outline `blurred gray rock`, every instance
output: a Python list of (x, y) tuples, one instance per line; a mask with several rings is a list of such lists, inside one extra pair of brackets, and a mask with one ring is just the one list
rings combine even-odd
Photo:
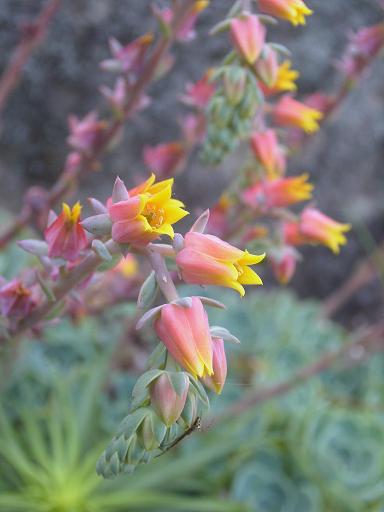
[[(103, 101), (97, 90), (98, 86), (109, 79), (98, 69), (98, 63), (108, 56), (107, 40), (111, 35), (126, 43), (154, 26), (150, 13), (150, 0), (63, 0), (63, 6), (53, 22), (46, 42), (28, 63), (21, 83), (7, 104), (0, 141), (1, 202), (16, 212), (19, 207), (23, 191), (32, 184), (51, 184), (60, 171), (66, 154), (67, 116), (72, 113), (82, 116), (92, 109), (104, 109)], [(384, 67), (382, 61), (376, 63), (371, 72), (345, 102), (340, 111), (307, 146), (304, 151), (291, 165), (293, 172), (309, 171), (316, 186), (316, 200), (320, 208), (341, 220), (353, 222), (358, 229), (348, 248), (337, 258), (322, 249), (310, 249), (296, 280), (296, 286), (302, 292), (325, 294), (335, 287), (350, 270), (357, 256), (364, 251), (360, 239), (365, 229), (373, 227), (375, 236), (382, 239), (384, 232), (383, 220), (384, 197), (383, 176), (384, 132)], [(104, 160), (103, 172), (94, 174), (82, 185), (82, 196), (98, 193), (103, 197), (109, 196), (113, 176), (118, 174), (129, 181), (145, 169), (141, 158), (143, 145), (159, 143), (177, 137), (178, 131), (177, 119), (184, 109), (177, 102), (177, 94), (183, 92), (185, 82), (198, 79), (205, 68), (218, 62), (229, 46), (226, 35), (213, 38), (208, 36), (208, 29), (223, 16), (233, 2), (229, 0), (213, 0), (201, 18), (198, 28), (198, 38), (190, 44), (178, 46), (175, 52), (177, 63), (171, 74), (150, 88), (153, 104), (127, 127), (122, 145)], [(319, 89), (331, 91), (335, 84), (334, 60), (340, 55), (345, 45), (347, 31), (380, 21), (383, 13), (374, 0), (307, 0), (315, 12), (305, 27), (295, 28), (284, 22), (270, 31), (270, 38), (287, 45), (292, 50), (294, 66), (301, 72), (300, 91), (306, 94)], [(236, 156), (219, 169), (206, 169), (195, 156), (187, 172), (178, 183), (178, 194), (189, 204), (209, 206), (237, 168)], [(17, 28), (20, 22), (36, 16), (44, 2), (40, 0), (0, 0), (0, 69), (4, 68), (17, 39)]]

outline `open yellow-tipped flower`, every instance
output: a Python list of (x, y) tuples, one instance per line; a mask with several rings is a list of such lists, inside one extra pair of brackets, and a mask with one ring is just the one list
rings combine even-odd
[(259, 263), (264, 259), (265, 255), (254, 255), (233, 246), (215, 236), (194, 232), (189, 232), (185, 237), (185, 246), (178, 254), (176, 258), (176, 262), (180, 270), (182, 277), (185, 282), (190, 284), (213, 285), (228, 287), (235, 289), (242, 297), (245, 294), (244, 285), (262, 285), (261, 277), (249, 267)]
[(67, 203), (63, 203), (62, 205), (62, 209), (63, 217), (66, 223), (73, 225), (74, 224), (79, 220), (81, 212), (82, 207), (80, 203), (81, 202), (76, 202), (74, 206), (71, 208)]
[(316, 243), (320, 243), (326, 246), (333, 252), (337, 254), (340, 252), (340, 246), (346, 244), (347, 240), (345, 234), (347, 232), (351, 229), (351, 225), (340, 223), (327, 216), (318, 210), (317, 209), (308, 207), (302, 213), (299, 226), (300, 232), (304, 237), (307, 237), (310, 242)]
[(189, 213), (183, 209), (184, 205), (181, 201), (171, 198), (172, 194), (173, 178), (156, 183), (154, 174), (145, 182), (137, 187), (128, 191), (125, 189), (126, 198), (122, 200), (110, 204), (108, 210), (113, 224), (112, 229), (112, 236), (114, 240), (120, 243), (131, 243), (137, 245), (144, 245), (157, 238), (162, 235), (167, 235), (173, 238), (174, 232), (172, 225), (181, 219)]
[(274, 16), (284, 19), (291, 22), (295, 26), (306, 23), (305, 17), (311, 15), (313, 11), (307, 7), (303, 0), (259, 0), (259, 7), (262, 12)]
[(276, 123), (282, 126), (290, 126), (299, 128), (308, 133), (313, 133), (319, 129), (319, 121), (323, 118), (323, 114), (319, 111), (308, 106), (294, 99), (289, 95), (284, 95), (275, 106), (273, 112), (274, 119)]
[(299, 76), (299, 72), (291, 68), (291, 61), (285, 60), (278, 68), (277, 78), (273, 86), (273, 90), (277, 92), (288, 91), (296, 91), (297, 87), (295, 82)]

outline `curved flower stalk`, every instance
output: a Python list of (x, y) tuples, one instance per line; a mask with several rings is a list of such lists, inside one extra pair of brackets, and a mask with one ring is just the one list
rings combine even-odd
[[(164, 257), (175, 262), (183, 281), (233, 288), (243, 296), (247, 285), (261, 285), (261, 277), (250, 267), (263, 261), (264, 255), (254, 255), (229, 244), (215, 236), (203, 233), (209, 220), (209, 210), (203, 213), (184, 236), (174, 232), (174, 225), (188, 213), (181, 202), (173, 197), (173, 179), (156, 182), (154, 174), (134, 188), (127, 189), (122, 181), (117, 177), (111, 196), (105, 204), (95, 199), (89, 200), (96, 214), (80, 219), (81, 205), (77, 202), (72, 208), (65, 204), (58, 218), (52, 212), (45, 233), (46, 241), (26, 240), (20, 242), (21, 247), (38, 258), (43, 271), (36, 271), (28, 283), (17, 280), (0, 287), (0, 303), (3, 314), (8, 321), (9, 335), (17, 336), (25, 330), (36, 326), (43, 327), (45, 322), (54, 316), (57, 307), (65, 308), (68, 293), (88, 287), (94, 273), (104, 264), (116, 265), (119, 258), (124, 257), (113, 272), (131, 272), (131, 263), (128, 258), (144, 256), (153, 269), (138, 292), (137, 304), (141, 314), (136, 328), (152, 322), (154, 331), (161, 342), (148, 362), (148, 370), (138, 381), (133, 391), (129, 412), (116, 435), (98, 461), (97, 472), (108, 478), (123, 472), (131, 472), (138, 464), (145, 463), (167, 451), (190, 431), (196, 429), (209, 404), (204, 386), (220, 394), (225, 383), (227, 368), (224, 343), (239, 341), (229, 331), (219, 326), (210, 327), (206, 307), (224, 307), (221, 303), (203, 296), (180, 297)], [(149, 310), (159, 290), (163, 293), (164, 302)], [(70, 314), (76, 316), (72, 303)]]

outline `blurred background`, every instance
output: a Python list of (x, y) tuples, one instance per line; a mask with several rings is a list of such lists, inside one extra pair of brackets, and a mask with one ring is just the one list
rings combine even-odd
[[(384, 512), (384, 360), (382, 348), (372, 357), (360, 346), (329, 370), (288, 394), (246, 410), (237, 416), (228, 416), (228, 408), (252, 391), (277, 386), (328, 351), (341, 351), (357, 330), (383, 318), (383, 258), (376, 259), (377, 276), (345, 302), (331, 321), (322, 317), (324, 303), (384, 239), (384, 61), (377, 58), (368, 73), (348, 96), (338, 111), (289, 163), (293, 172), (308, 172), (315, 187), (316, 206), (339, 221), (353, 223), (353, 230), (339, 256), (320, 246), (303, 249), (304, 256), (288, 291), (277, 290), (273, 278), (265, 275), (266, 288), (241, 301), (232, 293), (213, 294), (229, 306), (228, 314), (212, 313), (211, 322), (227, 326), (242, 340), (242, 346), (229, 349), (230, 373), (222, 397), (212, 397), (212, 417), (204, 434), (195, 433), (168, 454), (127, 477), (103, 484), (94, 472), (95, 461), (128, 409), (130, 392), (154, 343), (152, 333), (132, 334), (135, 306), (123, 303), (105, 312), (96, 301), (95, 312), (87, 317), (73, 315), (23, 343), (14, 373), (1, 379), (6, 382), (0, 404), (0, 511), (51, 512), (147, 511), (246, 512)], [(65, 0), (51, 26), (45, 42), (28, 62), (19, 85), (10, 98), (0, 125), (0, 207), (17, 214), (24, 194), (31, 185), (51, 186), (61, 171), (66, 155), (67, 119), (70, 113), (82, 117), (91, 110), (103, 110), (104, 100), (96, 89), (107, 81), (98, 64), (109, 56), (108, 39), (112, 35), (124, 44), (155, 27), (148, 0)], [(178, 120), (184, 110), (176, 98), (185, 91), (185, 83), (198, 80), (208, 66), (215, 65), (229, 49), (228, 36), (209, 37), (209, 29), (228, 12), (233, 0), (214, 0), (198, 21), (196, 40), (175, 49), (176, 64), (171, 73), (148, 90), (154, 102), (126, 126), (123, 142), (103, 160), (102, 171), (88, 175), (81, 186), (79, 197), (108, 197), (116, 174), (132, 185), (147, 172), (142, 159), (142, 148), (178, 138)], [(331, 92), (339, 79), (334, 65), (345, 49), (348, 32), (383, 21), (383, 10), (375, 0), (307, 0), (314, 13), (303, 27), (296, 28), (284, 23), (270, 29), (271, 38), (292, 50), (293, 67), (300, 71), (299, 92), (304, 95), (318, 91)], [(187, 170), (176, 181), (176, 194), (196, 213), (213, 204), (236, 172), (241, 158), (236, 152), (217, 168), (204, 166), (196, 152), (189, 161)], [(4, 69), (18, 40), (19, 23), (35, 17), (45, 3), (41, 0), (0, 0), (0, 71)], [(0, 272), (10, 278), (29, 261), (12, 247), (0, 259)], [(227, 416), (215, 426), (212, 419), (225, 411)]]
[[(15, 212), (19, 210), (24, 192), (32, 184), (51, 185), (60, 173), (66, 155), (67, 117), (73, 113), (81, 117), (91, 110), (98, 110), (105, 102), (96, 89), (107, 79), (98, 66), (101, 60), (108, 58), (108, 37), (113, 36), (125, 43), (156, 26), (150, 12), (150, 2), (145, 0), (66, 0), (52, 23), (46, 42), (27, 64), (21, 83), (10, 99), (4, 115), (0, 146), (1, 204)], [(384, 65), (379, 58), (359, 86), (347, 97), (340, 110), (305, 147), (290, 165), (294, 172), (308, 172), (314, 185), (318, 207), (340, 221), (353, 223), (354, 231), (340, 257), (336, 258), (325, 248), (308, 249), (292, 284), (302, 296), (326, 297), (350, 274), (355, 265), (383, 236), (384, 189), (382, 185), (384, 150)], [(185, 89), (185, 83), (198, 80), (206, 68), (217, 63), (229, 48), (228, 36), (210, 37), (208, 33), (213, 24), (224, 16), (232, 4), (231, 0), (214, 0), (198, 21), (198, 38), (186, 45), (178, 45), (175, 51), (177, 62), (171, 73), (151, 88), (152, 105), (126, 126), (123, 143), (105, 158), (102, 173), (95, 173), (84, 182), (81, 189), (82, 197), (96, 196), (107, 197), (112, 180), (117, 174), (129, 183), (146, 171), (141, 157), (144, 144), (154, 145), (177, 138), (179, 131), (178, 121), (184, 109), (176, 99)], [(288, 22), (271, 29), (270, 38), (286, 45), (292, 52), (293, 67), (300, 71), (299, 92), (304, 95), (320, 90), (331, 93), (337, 79), (335, 64), (345, 48), (348, 33), (361, 27), (376, 23), (382, 19), (382, 10), (375, 0), (312, 0), (309, 5), (315, 12), (304, 27), (292, 27)], [(236, 155), (216, 168), (203, 166), (196, 153), (189, 162), (187, 171), (177, 181), (177, 195), (191, 207), (204, 208), (213, 204), (237, 169)], [(0, 69), (5, 66), (11, 50), (18, 41), (18, 25), (37, 14), (44, 3), (39, 0), (1, 0), (0, 23)], [(375, 284), (359, 293), (350, 304), (345, 316), (358, 315), (361, 309), (373, 311), (380, 295), (379, 288)]]

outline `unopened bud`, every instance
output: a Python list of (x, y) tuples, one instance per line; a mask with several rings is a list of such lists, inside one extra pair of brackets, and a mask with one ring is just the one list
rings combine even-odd
[(178, 420), (182, 412), (186, 402), (189, 386), (189, 379), (185, 372), (173, 372), (177, 377), (179, 386), (176, 386), (180, 389), (175, 389), (174, 384), (170, 377), (171, 377), (170, 372), (164, 372), (151, 384), (150, 393), (152, 406), (165, 425), (169, 427)]

